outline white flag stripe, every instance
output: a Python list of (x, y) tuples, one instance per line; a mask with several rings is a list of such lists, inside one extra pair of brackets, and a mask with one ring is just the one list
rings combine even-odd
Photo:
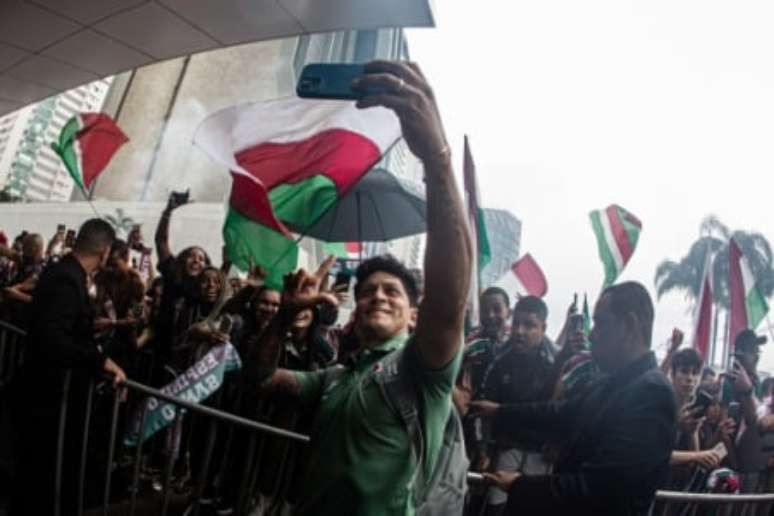
[(624, 267), (623, 257), (622, 256), (612, 232), (609, 219), (605, 210), (600, 210), (600, 221), (603, 231), (605, 237), (605, 241), (616, 266), (617, 271), (620, 274)]
[[(212, 114), (202, 122), (194, 137), (195, 142), (205, 148), (208, 141), (217, 140), (217, 146), (235, 153), (261, 143), (285, 143), (304, 140), (327, 130), (342, 129), (364, 135), (370, 139), (382, 152), (386, 151), (400, 133), (399, 123), (394, 113), (386, 108), (378, 107), (362, 110), (356, 108), (354, 102), (300, 99), (295, 97), (289, 97), (264, 102), (233, 106)], [(215, 137), (215, 132), (222, 134)]]
[(746, 300), (750, 293), (755, 287), (756, 283), (753, 275), (746, 258), (743, 254), (740, 260), (740, 267), (742, 278), (745, 298)]

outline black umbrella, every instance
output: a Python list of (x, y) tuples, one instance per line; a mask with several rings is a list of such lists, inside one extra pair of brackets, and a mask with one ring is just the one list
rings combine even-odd
[(287, 224), (291, 230), (326, 242), (344, 242), (385, 241), (426, 232), (426, 209), (424, 194), (421, 188), (407, 180), (400, 178), (381, 168), (377, 168), (370, 171), (344, 196), (310, 227), (305, 228), (292, 224)]

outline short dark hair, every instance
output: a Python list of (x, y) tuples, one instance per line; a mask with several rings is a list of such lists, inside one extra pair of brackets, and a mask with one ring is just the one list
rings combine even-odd
[(265, 292), (270, 291), (281, 293), (280, 289), (264, 284), (257, 287), (251, 297), (251, 301), (257, 300), (259, 296)]
[(671, 367), (672, 373), (680, 369), (685, 369), (702, 371), (703, 365), (703, 359), (695, 348), (685, 348), (678, 351), (672, 358)]
[(519, 312), (533, 313), (543, 322), (547, 321), (548, 309), (545, 303), (541, 298), (534, 296), (524, 296), (518, 300), (514, 308), (514, 313)]
[(98, 254), (111, 247), (116, 238), (116, 232), (112, 225), (103, 219), (93, 218), (86, 221), (80, 228), (76, 237), (75, 248), (76, 251), (88, 254)]
[(641, 334), (649, 349), (651, 345), (654, 316), (654, 307), (650, 295), (643, 285), (637, 282), (628, 281), (608, 287), (603, 291), (602, 295), (608, 295), (612, 313), (621, 319), (630, 313), (634, 313), (640, 323), (642, 333)]
[(416, 306), (418, 302), (418, 289), (415, 277), (413, 273), (391, 254), (386, 254), (367, 259), (360, 264), (356, 270), (355, 275), (357, 282), (354, 288), (355, 298), (359, 297), (361, 285), (373, 274), (379, 272), (383, 272), (395, 276), (401, 281), (409, 299), (411, 306)]
[(492, 296), (501, 296), (505, 303), (506, 307), (510, 308), (510, 299), (506, 291), (499, 287), (494, 286), (490, 286), (481, 293), (479, 301), (481, 303), (485, 297)]
[(129, 252), (129, 247), (126, 241), (117, 238), (113, 242), (111, 246), (111, 254), (119, 254), (123, 257), (127, 257)]

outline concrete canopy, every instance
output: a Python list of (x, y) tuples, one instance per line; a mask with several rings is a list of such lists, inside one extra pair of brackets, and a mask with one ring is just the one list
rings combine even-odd
[(0, 5), (0, 116), (59, 92), (128, 70), (171, 58), (244, 43), (310, 33), (349, 29), (372, 29), (388, 27), (430, 26), (434, 24), (431, 0), (1, 0)]

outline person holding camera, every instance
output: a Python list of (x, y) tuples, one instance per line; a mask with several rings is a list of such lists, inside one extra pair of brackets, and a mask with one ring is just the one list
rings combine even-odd
[(181, 336), (180, 331), (176, 331), (176, 321), (180, 320), (180, 311), (184, 304), (195, 305), (198, 295), (198, 278), (206, 267), (210, 265), (210, 260), (204, 249), (198, 246), (192, 246), (185, 249), (176, 256), (172, 252), (169, 240), (171, 218), (173, 211), (190, 202), (188, 193), (172, 192), (160, 219), (156, 230), (155, 239), (158, 261), (157, 267), (163, 279), (163, 286), (157, 319), (155, 335), (157, 362), (162, 365), (168, 363), (171, 358), (171, 344)]
[[(316, 413), (308, 451), (308, 461), (295, 509), (295, 515), (333, 515), (348, 514), (393, 516), (412, 514), (423, 501), (423, 479), (431, 479), (444, 445), (444, 432), (452, 414), (451, 392), (461, 363), (465, 301), (470, 283), (473, 252), (461, 196), (454, 177), (450, 153), (433, 92), (419, 68), (412, 63), (379, 61), (365, 65), (366, 74), (358, 78), (354, 85), (359, 91), (372, 91), (357, 103), (358, 107), (385, 106), (397, 114), (407, 146), (424, 164), (427, 199), (427, 235), (424, 298), (418, 307), (419, 289), (412, 271), (390, 256), (378, 256), (362, 262), (356, 271), (354, 332), (361, 344), (346, 365), (314, 372), (295, 372), (275, 367), (281, 343), (298, 313), (321, 304), (338, 304), (335, 295), (320, 288), (334, 260), (330, 258), (315, 274), (301, 270), (286, 279), (282, 305), (267, 331), (265, 360), (256, 375), (261, 392), (294, 396)], [(412, 385), (388, 401), (379, 385)], [(452, 501), (447, 515), (462, 513), (464, 484)], [(452, 474), (464, 476), (466, 467), (462, 463)], [(416, 446), (416, 437), (422, 436), (423, 447)], [(396, 413), (395, 402), (407, 410)]]

